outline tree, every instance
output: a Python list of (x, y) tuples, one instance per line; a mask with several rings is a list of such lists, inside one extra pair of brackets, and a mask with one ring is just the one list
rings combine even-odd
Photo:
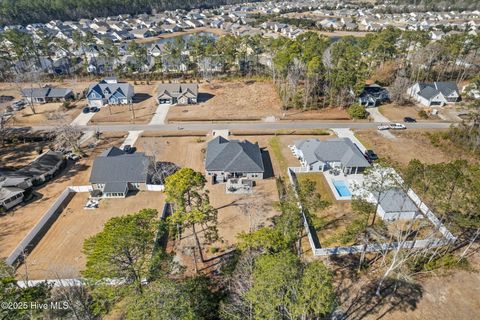
[(352, 104), (347, 110), (347, 112), (351, 118), (356, 119), (363, 119), (367, 118), (369, 114), (366, 110), (365, 107), (359, 104)]
[(205, 189), (206, 180), (202, 174), (189, 168), (183, 168), (166, 178), (165, 183), (165, 192), (167, 196), (167, 201), (173, 203), (173, 214), (168, 217), (168, 221), (171, 225), (176, 227), (179, 232), (178, 236), (180, 237), (180, 227), (185, 228), (192, 228), (192, 230), (195, 240), (202, 262), (204, 262), (204, 258), (199, 237), (196, 228), (199, 223), (204, 228), (205, 241), (212, 241), (218, 238), (217, 225), (217, 210), (211, 206), (208, 193)]
[(119, 280), (124, 280), (128, 284), (134, 286), (138, 292), (142, 292), (143, 288), (142, 281), (148, 277), (151, 268), (152, 252), (154, 245), (155, 236), (159, 228), (158, 213), (155, 209), (142, 209), (138, 213), (130, 214), (125, 216), (111, 218), (105, 225), (103, 231), (85, 240), (83, 247), (83, 251), (86, 256), (86, 268), (82, 273), (86, 278), (95, 281), (113, 278)]
[[(15, 274), (14, 270), (11, 266), (7, 265), (5, 261), (1, 259), (0, 264), (0, 301), (8, 306), (12, 304), (12, 308), (2, 306), (0, 309), (0, 317), (3, 319), (24, 319), (41, 318), (42, 316), (43, 310), (32, 308), (29, 305), (25, 306), (24, 303), (29, 304), (32, 302), (44, 302), (48, 303), (51, 293), (51, 287), (44, 282), (36, 285), (23, 288), (19, 287), (15, 278)], [(20, 307), (13, 307), (14, 304), (18, 304)]]
[(154, 282), (150, 283), (141, 295), (132, 295), (127, 298), (125, 317), (127, 319), (156, 319), (160, 320), (181, 319), (196, 319), (194, 310), (190, 303), (188, 294), (183, 288), (181, 284), (167, 278), (163, 278)]
[(71, 149), (74, 153), (84, 154), (80, 144), (80, 140), (82, 135), (82, 131), (76, 126), (68, 124), (64, 124), (56, 127), (50, 134), (53, 139), (53, 144), (56, 148), (60, 148)]
[(411, 84), (410, 80), (406, 77), (401, 76), (397, 75), (389, 91), (391, 101), (401, 106), (406, 104), (410, 101), (409, 100), (406, 95), (407, 91)]
[(253, 280), (251, 288), (246, 294), (246, 299), (252, 303), (255, 317), (263, 319), (315, 319), (323, 317), (332, 311), (335, 296), (330, 272), (321, 262), (317, 261), (307, 264), (302, 264), (297, 256), (289, 252), (282, 252), (275, 254), (264, 254), (257, 258), (253, 272)]

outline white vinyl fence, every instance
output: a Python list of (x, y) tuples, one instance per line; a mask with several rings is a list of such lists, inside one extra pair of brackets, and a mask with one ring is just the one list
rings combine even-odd
[[(410, 249), (415, 249), (431, 247), (431, 248), (445, 245), (456, 240), (456, 238), (441, 222), (433, 213), (419, 198), (411, 189), (407, 193), (415, 203), (444, 237), (443, 239), (426, 239), (400, 242), (384, 243), (340, 247), (322, 248), (315, 231), (309, 224), (303, 208), (300, 202), (299, 203), (306, 233), (307, 233), (311, 248), (315, 256), (339, 255), (344, 254), (353, 254), (365, 252), (383, 252), (389, 250), (395, 249), (399, 247)], [(291, 167), (287, 169), (289, 179), (296, 192), (298, 185), (298, 183), (295, 172), (303, 172), (303, 168)]]
[(159, 185), (147, 184), (146, 186), (146, 190), (149, 191), (164, 191), (165, 188), (164, 185)]
[(25, 237), (17, 246), (7, 258), (5, 262), (9, 265), (14, 265), (24, 253), (31, 249), (31, 246), (36, 244), (40, 239), (44, 233), (46, 233), (58, 216), (59, 210), (64, 204), (70, 200), (70, 196), (74, 191), (68, 186), (44, 214), (39, 221), (29, 232)]

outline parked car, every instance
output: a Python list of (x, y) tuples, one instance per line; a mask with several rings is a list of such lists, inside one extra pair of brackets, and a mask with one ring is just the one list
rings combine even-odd
[(12, 110), (17, 111), (22, 109), (25, 108), (25, 102), (21, 100), (16, 101), (12, 102), (11, 106), (10, 106)]
[(371, 162), (378, 160), (378, 157), (376, 153), (372, 150), (366, 150), (365, 155), (368, 161), (369, 160)]
[(406, 126), (400, 123), (394, 123), (390, 124), (390, 129), (397, 130), (401, 130), (406, 129)]
[(80, 156), (76, 154), (72, 153), (70, 153), (67, 157), (67, 159), (74, 161), (76, 161), (80, 159)]
[(386, 124), (382, 124), (377, 127), (379, 131), (380, 130), (388, 130), (390, 129), (390, 125)]
[(132, 145), (126, 145), (123, 147), (123, 151), (127, 153), (128, 154), (133, 153), (134, 150), (133, 149), (131, 146)]
[(94, 113), (99, 111), (100, 109), (97, 107), (90, 107), (90, 112)]
[(88, 107), (84, 107), (82, 111), (84, 114), (85, 112), (85, 114), (90, 112), (90, 108)]
[(417, 120), (411, 117), (404, 117), (403, 121), (406, 123), (415, 123), (416, 121)]

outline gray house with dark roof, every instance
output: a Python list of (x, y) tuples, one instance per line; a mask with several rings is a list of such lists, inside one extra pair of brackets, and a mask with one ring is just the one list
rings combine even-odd
[(133, 86), (131, 84), (118, 82), (116, 78), (112, 77), (110, 78), (106, 78), (97, 83), (90, 86), (86, 95), (88, 102), (89, 106), (100, 107), (106, 104), (118, 105), (125, 104), (129, 104), (133, 102), (133, 98), (135, 94)]
[(228, 140), (218, 135), (217, 137), (208, 142), (206, 153), (205, 165), (206, 175), (211, 176), (217, 182), (225, 182), (231, 178), (246, 178), (256, 180), (262, 179), (265, 171), (261, 151), (258, 145), (248, 141)]
[(307, 167), (309, 171), (326, 171), (333, 168), (339, 168), (346, 174), (355, 174), (363, 172), (365, 168), (370, 167), (370, 163), (366, 159), (362, 152), (358, 148), (349, 138), (339, 138), (325, 141), (321, 141), (317, 139), (300, 140), (295, 143), (293, 151), (300, 161), (303, 167)]
[(92, 169), (89, 181), (93, 189), (101, 192), (103, 197), (125, 197), (129, 191), (136, 190), (145, 190), (150, 177), (149, 170), (152, 163), (152, 158), (147, 156), (143, 153), (138, 153), (128, 154), (116, 147), (111, 147), (103, 152), (100, 156), (96, 157), (93, 163)]
[(72, 89), (66, 88), (57, 88), (47, 86), (49, 87), (37, 88), (26, 88), (21, 90), (22, 97), (27, 103), (32, 104), (40, 104), (57, 101), (65, 101), (69, 99), (74, 99), (74, 94)]
[(169, 84), (159, 84), (157, 88), (157, 100), (158, 104), (183, 104), (181, 105), (190, 104), (196, 104), (198, 100), (198, 84), (190, 84), (173, 83)]
[(449, 103), (453, 103), (459, 101), (460, 97), (459, 90), (455, 82), (435, 82), (429, 83), (417, 82), (407, 90), (408, 94), (420, 103), (426, 106), (439, 105), (443, 105)]

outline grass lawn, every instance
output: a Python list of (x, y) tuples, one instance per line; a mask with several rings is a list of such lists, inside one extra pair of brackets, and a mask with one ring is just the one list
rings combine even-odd
[(288, 165), (287, 161), (282, 152), (281, 142), (280, 141), (279, 137), (271, 137), (273, 138), (269, 139), (268, 144), (269, 148), (276, 160), (280, 168), (280, 170), (279, 175), (284, 176), (287, 172)]
[(324, 174), (318, 173), (300, 173), (302, 174), (297, 174), (297, 176), (299, 183), (301, 183), (307, 179), (315, 182), (317, 192), (321, 195), (322, 199), (326, 200), (330, 203), (332, 203), (336, 202), (336, 200), (328, 184), (323, 175)]

